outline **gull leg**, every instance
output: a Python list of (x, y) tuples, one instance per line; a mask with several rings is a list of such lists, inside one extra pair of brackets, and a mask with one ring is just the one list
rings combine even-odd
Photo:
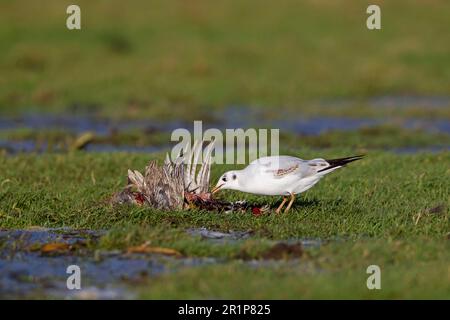
[(290, 209), (295, 199), (295, 195), (291, 193), (290, 195), (291, 197), (290, 201), (284, 212), (288, 212)]
[(283, 197), (283, 200), (279, 207), (276, 209), (276, 213), (280, 213), (282, 208), (286, 202), (287, 201), (287, 197)]

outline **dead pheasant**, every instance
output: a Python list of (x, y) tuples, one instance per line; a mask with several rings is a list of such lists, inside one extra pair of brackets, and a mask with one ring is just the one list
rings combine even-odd
[[(159, 166), (155, 161), (151, 161), (145, 169), (144, 176), (138, 171), (128, 170), (128, 185), (120, 192), (115, 194), (112, 199), (112, 204), (123, 203), (131, 203), (136, 205), (153, 207), (162, 210), (178, 210), (194, 208), (212, 211), (230, 212), (233, 211), (245, 211), (250, 209), (256, 216), (268, 210), (266, 207), (262, 208), (248, 205), (245, 201), (227, 202), (213, 199), (210, 189), (210, 184), (211, 154), (213, 147), (213, 141), (203, 150), (203, 143), (196, 141), (190, 151), (185, 154), (180, 154), (176, 160), (172, 161), (167, 155), (163, 166)], [(199, 165), (200, 156), (203, 151), (204, 155), (201, 164)]]

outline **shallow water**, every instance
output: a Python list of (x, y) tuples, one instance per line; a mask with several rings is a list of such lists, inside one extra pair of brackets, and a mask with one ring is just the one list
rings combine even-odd
[[(151, 153), (164, 152), (170, 150), (169, 146), (140, 146), (118, 145), (91, 143), (86, 146), (83, 150), (84, 152), (97, 153), (121, 152), (142, 153)], [(40, 144), (39, 145), (33, 141), (28, 140), (20, 141), (0, 141), (0, 151), (5, 150), (7, 154), (12, 155), (24, 153), (37, 153), (37, 154), (49, 152), (60, 152), (65, 153), (68, 149), (52, 148), (50, 151), (46, 143)], [(385, 148), (381, 150), (397, 154), (402, 155), (420, 153), (424, 152), (429, 153), (437, 153), (445, 151), (450, 151), (450, 146), (422, 146), (418, 147), (412, 146), (407, 146), (403, 147)]]
[(123, 145), (101, 144), (93, 143), (87, 145), (83, 150), (87, 152), (123, 152), (144, 153), (148, 153), (161, 152), (165, 150), (169, 150), (169, 146), (137, 146)]
[[(119, 251), (91, 252), (83, 249), (83, 244), (87, 241), (95, 241), (103, 232), (97, 231), (60, 229), (40, 229), (36, 230), (0, 230), (0, 298), (6, 299), (44, 297), (48, 298), (103, 299), (122, 299), (133, 298), (135, 294), (132, 289), (133, 283), (164, 273), (174, 272), (182, 268), (218, 263), (218, 259), (210, 258), (193, 258), (185, 257), (181, 258), (154, 254), (125, 254)], [(66, 271), (69, 265), (76, 265), (80, 267), (81, 273), (81, 290), (67, 290), (66, 282), (69, 275)], [(79, 247), (81, 249), (61, 252), (47, 253), (35, 247), (49, 243), (61, 243)]]
[[(61, 152), (67, 152), (68, 148), (59, 146), (52, 146), (51, 149), (47, 143), (37, 143), (31, 140), (9, 141), (0, 140), (0, 150), (5, 150), (9, 154), (32, 153)], [(98, 143), (88, 143), (83, 149), (84, 151), (93, 153), (114, 152), (148, 153), (161, 152), (165, 150), (169, 150), (168, 146), (161, 145), (155, 146), (143, 146), (121, 145), (117, 145)]]
[[(341, 117), (310, 117), (306, 118), (296, 114), (284, 114), (275, 119), (265, 115), (263, 110), (244, 107), (231, 107), (222, 111), (214, 113), (212, 118), (217, 120), (204, 121), (201, 129), (216, 128), (223, 130), (227, 128), (279, 128), (284, 132), (307, 135), (317, 135), (336, 130), (340, 131), (374, 127), (382, 125), (391, 125), (408, 129), (422, 130), (426, 132), (450, 134), (450, 121), (446, 119), (407, 119), (399, 120)], [(193, 122), (179, 121), (127, 120), (112, 120), (83, 116), (40, 114), (30, 114), (11, 118), (0, 117), (0, 130), (27, 128), (37, 130), (58, 129), (77, 134), (93, 131), (96, 135), (105, 137), (117, 132), (129, 130), (140, 130), (144, 134), (150, 134), (154, 132), (170, 132), (178, 128), (185, 128), (193, 133), (194, 128)], [(36, 142), (32, 140), (12, 141), (2, 140), (0, 144), (0, 151), (5, 149), (8, 154), (53, 152), (65, 152), (68, 147), (60, 146), (50, 146), (45, 142)], [(93, 142), (86, 145), (83, 149), (88, 152), (138, 152), (147, 153), (158, 152), (169, 149), (169, 145), (151, 146), (117, 145)], [(445, 105), (448, 101), (447, 97), (418, 98), (410, 97), (393, 97), (385, 96), (373, 98), (373, 103), (381, 107), (388, 107), (393, 104), (408, 105), (413, 101), (423, 104), (427, 102), (431, 106), (438, 106)]]
[[(131, 299), (137, 297), (136, 284), (141, 284), (150, 278), (163, 274), (176, 272), (183, 268), (189, 268), (228, 262), (227, 260), (208, 257), (177, 257), (158, 254), (149, 254), (125, 253), (121, 251), (94, 251), (85, 246), (89, 242), (96, 242), (106, 231), (76, 230), (65, 228), (49, 229), (45, 227), (26, 230), (0, 230), (0, 299), (35, 298), (92, 299)], [(302, 268), (301, 258), (302, 248), (318, 248), (326, 242), (319, 239), (290, 239), (285, 241), (274, 241), (274, 246), (263, 259), (241, 261), (249, 267), (262, 268), (284, 266)], [(247, 239), (252, 236), (251, 232), (245, 231), (220, 232), (202, 228), (192, 228), (185, 231), (193, 236), (199, 236), (206, 241), (224, 244)], [(81, 271), (81, 290), (69, 290), (66, 284), (67, 278), (71, 275), (65, 272), (70, 265), (77, 265)], [(69, 245), (63, 250), (44, 250), (43, 248), (56, 244)], [(291, 259), (280, 259), (284, 254), (293, 248), (297, 251)]]
[(4, 141), (0, 140), (0, 150), (4, 150), (8, 153), (10, 154), (25, 153), (31, 153), (33, 152), (40, 153), (47, 149), (47, 144), (42, 144), (44, 145), (39, 146), (33, 141), (29, 140), (15, 141)]
[(431, 109), (436, 108), (443, 108), (450, 107), (450, 96), (441, 96), (437, 95), (431, 96), (407, 95), (383, 95), (381, 96), (377, 96), (370, 98), (368, 102), (371, 107), (380, 108), (404, 108), (419, 107)]
[[(204, 240), (213, 242), (218, 243), (226, 243), (239, 241), (248, 239), (252, 237), (253, 233), (252, 231), (236, 231), (230, 230), (226, 232), (217, 231), (208, 229), (204, 227), (199, 228), (190, 228), (185, 231), (192, 236), (200, 236)], [(300, 244), (304, 248), (317, 248), (329, 242), (319, 238), (291, 238), (279, 242), (275, 241), (274, 244), (278, 243), (293, 244)]]
[(199, 236), (203, 239), (221, 243), (224, 243), (247, 239), (251, 236), (251, 232), (247, 231), (234, 231), (222, 232), (210, 230), (206, 228), (202, 227), (203, 228), (191, 228), (186, 230), (187, 233), (193, 236)]
[[(135, 296), (130, 286), (134, 283), (164, 273), (174, 272), (184, 267), (192, 267), (209, 264), (218, 263), (212, 258), (176, 258), (158, 255), (124, 255), (120, 253), (106, 253), (100, 254), (95, 257), (70, 255), (45, 256), (35, 252), (21, 252), (0, 260), (0, 297), (7, 298), (41, 296), (62, 298), (81, 297), (87, 293), (83, 289), (95, 290), (96, 298), (131, 298)], [(69, 265), (76, 265), (80, 267), (81, 273), (81, 290), (68, 290), (66, 284), (68, 275), (66, 271)]]
[[(324, 116), (316, 117), (304, 117), (300, 114), (284, 113), (275, 119), (264, 114), (264, 110), (242, 107), (229, 107), (222, 111), (213, 113), (213, 120), (203, 121), (203, 129), (214, 128), (222, 129), (229, 128), (243, 128), (256, 127), (279, 128), (283, 131), (313, 135), (332, 130), (353, 130), (365, 127), (371, 127), (383, 124), (389, 124), (398, 125), (404, 128), (417, 128), (432, 131), (450, 133), (450, 121), (446, 119), (422, 119), (406, 118), (401, 121), (383, 118), (329, 117)], [(85, 116), (75, 116), (67, 114), (60, 115), (46, 114), (26, 114), (18, 117), (0, 117), (0, 130), (21, 129), (25, 128), (37, 130), (47, 129), (57, 129), (79, 134), (89, 131), (103, 137), (115, 131), (138, 130), (145, 132), (170, 132), (178, 128), (193, 129), (193, 122), (184, 120), (157, 121), (149, 119), (141, 120), (114, 120)], [(373, 98), (381, 105), (389, 105), (389, 101), (395, 97)]]
[(390, 149), (386, 149), (387, 151), (391, 151), (397, 154), (404, 155), (410, 154), (425, 153), (437, 153), (445, 151), (450, 151), (450, 146), (429, 146), (425, 147), (401, 147)]
[(184, 125), (182, 121), (173, 121), (163, 122), (148, 120), (114, 120), (85, 116), (75, 116), (67, 114), (63, 115), (43, 114), (25, 114), (19, 117), (0, 117), (0, 130), (13, 129), (21, 129), (25, 128), (38, 130), (47, 129), (57, 129), (77, 133), (81, 133), (89, 131), (101, 135), (106, 135), (116, 130), (126, 130), (135, 129), (149, 132), (156, 131), (170, 131), (175, 129)]
[(382, 108), (389, 109), (403, 109), (412, 108), (435, 109), (450, 108), (450, 96), (442, 95), (421, 95), (406, 94), (402, 95), (383, 95), (373, 96), (366, 99), (353, 98), (331, 98), (319, 99), (311, 103), (320, 107), (332, 107), (336, 108), (350, 106), (366, 105), (369, 107), (378, 109)]

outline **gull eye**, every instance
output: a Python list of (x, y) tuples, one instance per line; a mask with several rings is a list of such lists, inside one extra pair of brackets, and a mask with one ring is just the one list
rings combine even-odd
[(223, 176), (222, 181), (226, 182), (227, 180), (225, 176), (224, 178)]
[(234, 180), (237, 178), (235, 173), (234, 175), (233, 173), (232, 178)]

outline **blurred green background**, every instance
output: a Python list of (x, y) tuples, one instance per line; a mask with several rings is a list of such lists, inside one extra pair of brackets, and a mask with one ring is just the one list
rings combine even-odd
[[(315, 0), (223, 0), (156, 1), (76, 0), (81, 9), (81, 30), (66, 29), (67, 7), (75, 2), (58, 0), (0, 0), (0, 229), (55, 227), (107, 231), (99, 244), (93, 243), (91, 248), (126, 252), (128, 247), (149, 243), (177, 250), (187, 258), (200, 257), (226, 258), (225, 262), (127, 283), (132, 290), (147, 298), (412, 298), (449, 298), (450, 288), (442, 278), (448, 270), (448, 248), (450, 125), (450, 0), (405, 1)], [(145, 207), (111, 206), (108, 199), (127, 184), (126, 169), (142, 170), (150, 159), (162, 160), (174, 128), (192, 128), (192, 119), (220, 128), (280, 128), (280, 152), (306, 158), (334, 158), (367, 153), (365, 159), (333, 175), (300, 197), (288, 215), (219, 214), (197, 210), (170, 212)], [(293, 257), (284, 257), (279, 268), (247, 266), (245, 260), (252, 257), (266, 263), (262, 250), (294, 240), (326, 240), (317, 248), (305, 247), (299, 264), (291, 264)], [(213, 231), (252, 231), (250, 239), (219, 245), (185, 233), (192, 228), (205, 227)], [(383, 291), (367, 291), (366, 266), (376, 263), (383, 267)], [(245, 199), (258, 205), (268, 204), (274, 209), (282, 199), (229, 192), (219, 196), (232, 201)], [(380, 5), (382, 30), (367, 30), (367, 8), (371, 3)], [(12, 273), (0, 273), (0, 288), (2, 279), (22, 281), (15, 269)], [(212, 185), (228, 167), (214, 165)], [(32, 296), (27, 282), (22, 291)], [(41, 288), (52, 288), (46, 280)], [(36, 296), (49, 297), (45, 290)], [(38, 286), (41, 278), (31, 278)]]
[[(450, 2), (445, 0), (413, 1), (363, 1), (287, 0), (277, 1), (243, 0), (211, 1), (205, 0), (175, 1), (143, 1), (81, 0), (76, 2), (81, 8), (82, 30), (67, 30), (66, 25), (66, 9), (73, 1), (47, 0), (43, 1), (1, 0), (0, 8), (0, 114), (15, 114), (29, 111), (94, 113), (109, 117), (195, 118), (206, 117), (212, 111), (233, 105), (263, 108), (277, 112), (282, 108), (313, 114), (332, 112), (345, 115), (385, 115), (387, 110), (374, 110), (368, 106), (367, 99), (379, 96), (448, 96), (450, 85), (450, 51), (449, 30)], [(399, 113), (412, 113), (416, 116), (450, 117), (449, 107), (424, 111), (419, 101)], [(366, 9), (369, 4), (380, 4), (382, 29), (370, 31), (366, 27)], [(323, 108), (323, 100), (332, 102)]]

